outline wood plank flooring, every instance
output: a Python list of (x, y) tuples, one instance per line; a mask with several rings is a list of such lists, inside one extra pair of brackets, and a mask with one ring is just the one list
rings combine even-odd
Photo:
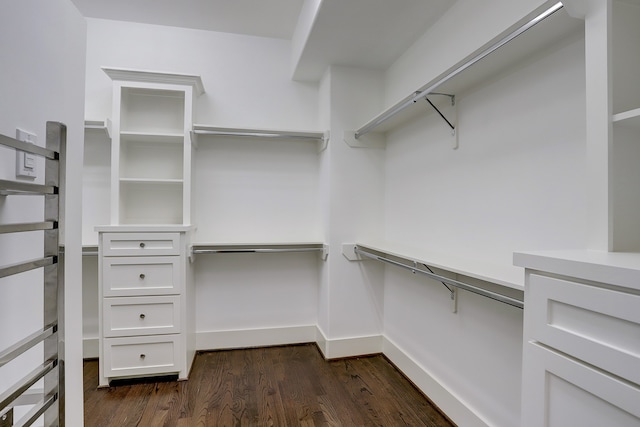
[(84, 378), (85, 427), (124, 426), (156, 427), (243, 426), (300, 426), (304, 427), (327, 426), (419, 426), (448, 427), (453, 426), (400, 372), (381, 355), (333, 361), (325, 361), (315, 344), (208, 352), (197, 354), (189, 381), (161, 381), (97, 389), (98, 363), (95, 359), (84, 363)]

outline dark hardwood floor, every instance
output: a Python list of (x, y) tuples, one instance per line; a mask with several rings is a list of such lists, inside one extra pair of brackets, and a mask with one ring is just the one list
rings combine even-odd
[(453, 426), (426, 398), (381, 355), (326, 362), (314, 344), (208, 352), (197, 354), (189, 381), (161, 381), (97, 389), (98, 363), (95, 359), (84, 363), (85, 427), (118, 426), (165, 427), (228, 426), (391, 426), (421, 426), (448, 427)]

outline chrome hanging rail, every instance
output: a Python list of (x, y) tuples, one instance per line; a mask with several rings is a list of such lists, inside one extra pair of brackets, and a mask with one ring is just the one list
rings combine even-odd
[(243, 137), (272, 138), (270, 139), (287, 139), (306, 140), (323, 141), (326, 137), (325, 133), (317, 132), (291, 131), (277, 131), (253, 129), (245, 129), (219, 128), (200, 125), (194, 125), (193, 134), (200, 135), (222, 136)]
[(408, 265), (367, 251), (355, 245), (354, 249), (355, 253), (363, 256), (409, 270), (413, 273), (420, 273), (450, 286), (468, 291), (518, 308), (523, 309), (524, 305), (523, 301), (479, 287), (446, 277), (434, 273), (417, 267), (417, 261), (411, 261), (414, 265)]
[(406, 108), (423, 99), (439, 86), (449, 80), (498, 49), (511, 41), (543, 20), (559, 10), (563, 7), (563, 3), (559, 2), (554, 5), (531, 20), (515, 30), (497, 42), (466, 61), (424, 89), (417, 92), (406, 100), (402, 101), (375, 120), (363, 126), (354, 133), (356, 139), (368, 133)]
[(301, 252), (319, 252), (324, 250), (320, 247), (316, 248), (284, 248), (280, 249), (272, 248), (250, 248), (228, 249), (212, 249), (198, 248), (194, 246), (193, 254), (205, 254), (228, 253), (278, 253)]

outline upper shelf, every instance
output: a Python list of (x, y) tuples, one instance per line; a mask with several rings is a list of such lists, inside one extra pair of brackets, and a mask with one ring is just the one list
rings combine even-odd
[[(426, 95), (435, 92), (458, 96), (505, 71), (522, 61), (532, 57), (557, 43), (560, 40), (565, 40), (583, 30), (583, 21), (569, 16), (560, 3), (554, 7), (559, 9), (549, 15), (520, 23), (499, 36), (423, 86), (383, 111), (361, 126), (355, 132), (358, 137), (369, 132), (384, 133), (430, 110), (424, 99)], [(442, 98), (441, 102), (450, 101), (444, 97), (430, 97), (436, 103)]]
[(378, 252), (408, 260), (455, 273), (460, 275), (477, 279), (509, 288), (520, 290), (524, 290), (524, 273), (521, 268), (510, 265), (498, 265), (472, 259), (463, 258), (448, 254), (387, 242), (357, 242), (358, 246)]
[(211, 136), (224, 136), (269, 139), (286, 139), (304, 141), (316, 141), (320, 143), (320, 150), (325, 149), (329, 138), (329, 132), (313, 131), (287, 130), (264, 129), (250, 128), (232, 128), (198, 124), (194, 124), (192, 134), (196, 135)]
[(613, 122), (625, 127), (634, 128), (632, 129), (640, 130), (640, 108), (636, 108), (636, 109), (616, 114), (613, 115), (612, 120)]

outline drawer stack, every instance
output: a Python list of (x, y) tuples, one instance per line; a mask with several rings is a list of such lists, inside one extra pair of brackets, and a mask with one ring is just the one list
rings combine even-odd
[(176, 374), (181, 378), (186, 378), (193, 353), (187, 351), (186, 317), (187, 283), (186, 237), (184, 232), (100, 232), (100, 296), (101, 300), (100, 327), (100, 386), (107, 386), (111, 379)]

